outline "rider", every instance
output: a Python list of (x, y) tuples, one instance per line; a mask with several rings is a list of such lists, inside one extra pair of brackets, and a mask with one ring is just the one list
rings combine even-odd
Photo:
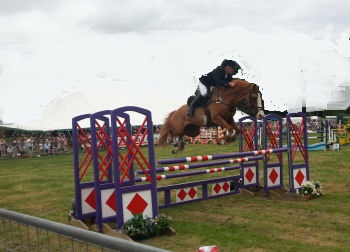
[(195, 93), (195, 96), (187, 112), (187, 116), (192, 117), (194, 114), (195, 108), (203, 99), (208, 93), (208, 89), (210, 92), (212, 87), (229, 86), (233, 87), (235, 84), (233, 80), (232, 76), (238, 73), (241, 68), (239, 64), (235, 61), (225, 59), (220, 66), (219, 66), (212, 71), (205, 75), (203, 75), (199, 78), (199, 82), (198, 87)]

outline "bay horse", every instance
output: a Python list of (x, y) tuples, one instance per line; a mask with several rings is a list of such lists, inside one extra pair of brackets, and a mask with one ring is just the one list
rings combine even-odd
[(212, 95), (206, 107), (196, 107), (194, 117), (189, 117), (186, 115), (189, 107), (188, 104), (184, 104), (179, 108), (169, 113), (165, 120), (163, 125), (160, 130), (160, 134), (157, 144), (164, 145), (171, 141), (175, 141), (174, 148), (172, 152), (175, 153), (179, 150), (183, 150), (185, 145), (184, 136), (195, 137), (199, 135), (201, 127), (219, 126), (228, 130), (230, 139), (234, 141), (240, 132), (240, 130), (234, 121), (233, 117), (239, 104), (244, 104), (246, 108), (250, 109), (257, 118), (261, 120), (264, 116), (262, 95), (258, 85), (239, 79), (233, 81), (236, 83), (234, 87), (226, 86), (216, 88), (212, 91)]

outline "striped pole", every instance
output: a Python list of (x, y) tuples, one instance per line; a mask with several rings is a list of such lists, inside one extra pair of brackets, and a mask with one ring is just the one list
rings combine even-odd
[(228, 158), (233, 158), (245, 156), (254, 156), (261, 155), (278, 152), (283, 152), (288, 151), (288, 148), (280, 148), (276, 149), (273, 149), (261, 150), (246, 152), (242, 152), (226, 154), (209, 155), (195, 156), (186, 157), (169, 159), (164, 159), (158, 160), (159, 165), (160, 164), (168, 164), (181, 163), (194, 162), (201, 161), (214, 160)]
[[(240, 166), (236, 166), (221, 167), (202, 170), (192, 172), (178, 173), (166, 174), (160, 175), (156, 175), (156, 180), (168, 179), (173, 178), (184, 177), (197, 175), (201, 175), (205, 174), (221, 172), (225, 171), (229, 171), (233, 170), (240, 169)], [(135, 182), (142, 182), (149, 181), (148, 177), (140, 177), (135, 179)]]
[[(194, 169), (198, 168), (214, 166), (230, 164), (237, 164), (255, 160), (261, 160), (265, 157), (261, 156), (254, 156), (252, 157), (247, 157), (243, 158), (231, 159), (219, 161), (202, 163), (192, 164), (183, 164), (179, 165), (156, 168), (156, 173), (167, 172), (177, 171), (182, 170)], [(143, 174), (146, 172), (143, 170), (137, 170), (138, 175), (139, 174)], [(148, 170), (145, 171), (148, 172)]]

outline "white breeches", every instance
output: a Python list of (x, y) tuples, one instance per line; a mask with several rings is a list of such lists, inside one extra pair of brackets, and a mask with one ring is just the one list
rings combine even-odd
[(203, 85), (199, 80), (198, 82), (198, 88), (202, 96), (206, 96), (207, 92), (207, 87)]

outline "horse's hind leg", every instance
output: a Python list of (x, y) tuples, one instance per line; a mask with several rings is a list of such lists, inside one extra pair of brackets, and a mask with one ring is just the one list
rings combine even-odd
[(184, 150), (185, 143), (183, 135), (182, 137), (178, 137), (174, 138), (173, 137), (174, 147), (172, 151), (172, 154), (175, 154), (180, 151)]

